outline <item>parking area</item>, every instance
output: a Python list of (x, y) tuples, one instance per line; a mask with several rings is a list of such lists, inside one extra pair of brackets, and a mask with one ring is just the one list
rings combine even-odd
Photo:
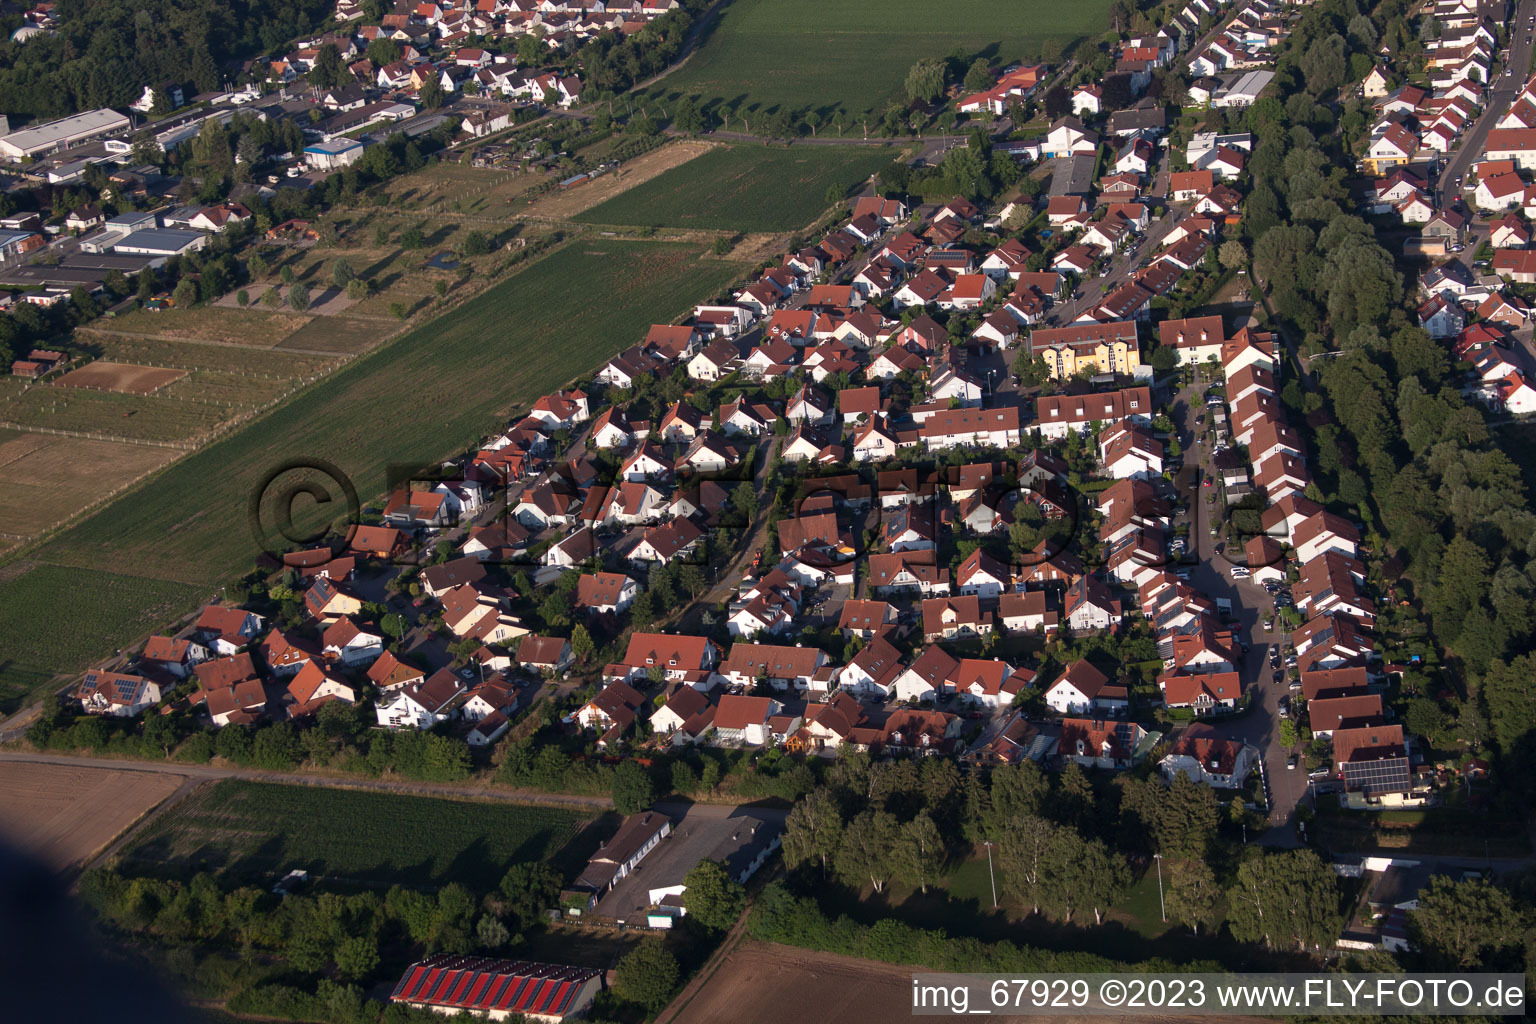
[(707, 859), (722, 860), (759, 830), (767, 829), (766, 836), (782, 829), (787, 810), (739, 806), (693, 805), (678, 809), (672, 814), (673, 831), (624, 878), (599, 900), (595, 912), (597, 916), (629, 925), (644, 924), (644, 911), (658, 901), (650, 899), (653, 891), (682, 885), (684, 877), (699, 862)]

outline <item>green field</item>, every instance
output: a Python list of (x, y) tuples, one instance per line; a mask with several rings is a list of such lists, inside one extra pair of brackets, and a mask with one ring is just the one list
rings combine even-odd
[(575, 218), (586, 223), (717, 229), (747, 232), (791, 231), (807, 226), (826, 210), (829, 185), (851, 191), (898, 155), (893, 147), (772, 147), (749, 145), (716, 148), (581, 213)]
[[(213, 597), (211, 588), (85, 569), (38, 564), (0, 582), (4, 611), (0, 616), (0, 715), (14, 712), (31, 691), (47, 683), (55, 672), (78, 667), (81, 661), (108, 658), (126, 639), (152, 632), (178, 617), (198, 600)], [(88, 648), (81, 645), (80, 637), (92, 637), (96, 644)]]
[[(882, 112), (890, 102), (905, 102), (904, 81), (911, 64), (924, 57), (945, 57), (957, 49), (972, 57), (985, 54), (996, 66), (1068, 47), (1077, 40), (1102, 33), (1108, 27), (1108, 0), (885, 0), (736, 0), (725, 8), (711, 34), (685, 65), (655, 84), (648, 95), (668, 102), (682, 95), (696, 96), (703, 105), (729, 104), (742, 111), (816, 110), (829, 121), (839, 112), (852, 117), (866, 111)], [(844, 124), (844, 132), (864, 129)]]
[(594, 816), (560, 808), (451, 800), (363, 791), (225, 780), (214, 784), (153, 821), (122, 855), (124, 869), (184, 875), (197, 870), (220, 871), (237, 880), (271, 878), (296, 868), (348, 882), (426, 885), (456, 881), (476, 889), (492, 889), (513, 862), (561, 859), (560, 852)]
[(129, 644), (146, 631), (141, 599), (126, 593), (109, 616), (75, 615), (100, 573), (151, 576), (200, 587), (178, 591), (185, 603), (254, 564), (260, 551), (247, 522), (248, 503), (261, 478), (278, 463), (302, 457), (324, 457), (350, 476), (364, 502), (383, 491), (388, 464), (423, 464), (463, 451), (533, 399), (600, 365), (604, 359), (642, 338), (650, 322), (666, 322), (713, 295), (740, 273), (737, 264), (700, 258), (696, 247), (675, 244), (578, 239), (447, 314), (369, 353), (237, 431), (160, 472), (29, 554), (32, 564), (0, 566), (0, 608), (52, 613), (56, 633), (37, 656), (17, 656), (16, 627), (0, 614), (0, 659), (11, 658), (21, 668), (71, 671)]

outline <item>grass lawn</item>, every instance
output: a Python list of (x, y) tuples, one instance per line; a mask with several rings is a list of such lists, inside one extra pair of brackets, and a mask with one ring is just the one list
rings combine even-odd
[(807, 226), (826, 210), (828, 186), (850, 190), (896, 158), (897, 150), (890, 147), (771, 147), (750, 145), (717, 147), (637, 187), (620, 194), (576, 216), (577, 221), (600, 224), (719, 229), (750, 232), (789, 231)]
[(494, 887), (511, 864), (533, 860), (560, 860), (559, 853), (594, 816), (560, 808), (461, 801), (350, 790), (225, 780), (208, 787), (153, 822), (122, 856), (129, 871), (171, 872), (180, 876), (199, 870), (221, 871), (233, 879), (266, 879), (296, 868), (342, 880), (378, 884), (430, 885), (456, 881), (481, 891)]
[(81, 666), (84, 662), (108, 657), (121, 646), (176, 619), (195, 602), (212, 596), (212, 590), (164, 580), (116, 574), (100, 570), (39, 564), (0, 582), (5, 613), (0, 615), (0, 713), (9, 714), (50, 681), (54, 673)]
[[(917, 0), (734, 0), (688, 63), (656, 84), (649, 96), (669, 103), (682, 95), (694, 95), (704, 104), (737, 104), (741, 110), (797, 111), (812, 107), (830, 121), (839, 112), (850, 116), (871, 110), (881, 113), (890, 102), (905, 101), (904, 84), (909, 68), (920, 58), (944, 57), (958, 48), (972, 56), (985, 55), (997, 66), (1040, 55), (1046, 42), (1063, 45), (1107, 30), (1109, 0), (947, 0), (942, 4)], [(843, 131), (863, 133), (862, 125), (844, 124)]]
[[(210, 594), (217, 582), (252, 566), (259, 552), (246, 515), (253, 492), (267, 471), (288, 459), (322, 457), (348, 474), (365, 502), (384, 490), (386, 467), (398, 463), (425, 464), (464, 450), (539, 396), (598, 366), (604, 359), (642, 338), (650, 322), (665, 322), (715, 294), (740, 273), (736, 264), (700, 259), (696, 246), (578, 239), (441, 317), (374, 350), (238, 430), (144, 481), (31, 553), (36, 562), (0, 568), (0, 608), (34, 609), (55, 627), (42, 661), (27, 658), (27, 666), (68, 671), (130, 642), (151, 624), (139, 607), (156, 602), (125, 591), (100, 620), (80, 610), (98, 604), (97, 573), (150, 575), (200, 586), (175, 590), (177, 611)], [(8, 634), (17, 627), (0, 622), (0, 658), (15, 650)]]

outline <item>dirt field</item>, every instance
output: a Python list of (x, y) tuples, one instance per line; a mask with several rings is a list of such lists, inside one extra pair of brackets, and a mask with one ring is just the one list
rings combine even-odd
[(98, 360), (63, 375), (56, 383), (60, 386), (142, 395), (151, 394), (186, 375), (186, 370), (143, 366)]
[[(269, 348), (309, 322), (311, 317), (289, 311), (247, 310), (224, 308), (218, 304), (207, 306), (156, 312), (138, 311), (122, 315), (111, 321), (109, 333), (137, 334), (172, 339)], [(251, 296), (253, 303), (260, 294), (253, 291)]]
[(177, 789), (182, 780), (175, 776), (140, 772), (17, 763), (0, 763), (0, 828), (9, 839), (61, 871), (88, 860), (145, 813)]
[(5, 430), (0, 432), (0, 475), (7, 483), (0, 491), (0, 549), (28, 539), (75, 513), (92, 501), (164, 465), (177, 455), (173, 450), (161, 447)]
[[(905, 1020), (912, 1017), (912, 980), (916, 969), (744, 939), (681, 1010), (670, 1007), (657, 1019), (665, 1024), (708, 1024), (728, 1020), (735, 1024), (777, 1024), (789, 1015), (800, 1024), (841, 1024), (848, 1021)], [(1051, 1021), (1060, 1024), (1133, 1024), (1170, 1024), (1182, 1018), (1153, 1016), (1123, 1017), (1055, 1015), (1048, 1016), (987, 1016), (986, 1020)], [(1236, 1024), (1263, 1020), (1254, 1017), (1207, 1017), (1214, 1024)], [(786, 994), (791, 994), (794, 1010), (787, 1014)]]
[(611, 173), (564, 191), (557, 190), (539, 198), (525, 209), (525, 214), (531, 217), (554, 219), (569, 218), (633, 188), (673, 168), (689, 162), (715, 146), (711, 143), (689, 140), (672, 143), (651, 151), (623, 165), (616, 174)]

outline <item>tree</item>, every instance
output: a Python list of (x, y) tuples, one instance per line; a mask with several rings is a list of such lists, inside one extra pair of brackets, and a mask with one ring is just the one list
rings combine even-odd
[(1202, 926), (1212, 927), (1216, 920), (1216, 906), (1220, 891), (1211, 868), (1202, 860), (1181, 861), (1168, 872), (1169, 876), (1166, 900), (1168, 914), (1174, 921), (1187, 926), (1198, 936)]
[(655, 796), (653, 783), (644, 768), (632, 760), (627, 759), (618, 765), (614, 772), (612, 787), (612, 797), (616, 808), (621, 814), (630, 815), (646, 809), (654, 802)]
[(532, 32), (519, 35), (517, 42), (517, 52), (518, 64), (526, 66), (537, 66), (543, 62), (547, 53), (547, 46), (544, 39), (544, 31), (541, 27)]
[(947, 67), (945, 61), (935, 58), (924, 58), (917, 61), (910, 69), (905, 82), (906, 94), (909, 99), (915, 101), (929, 102), (939, 99), (943, 94), (946, 82)]
[(659, 939), (646, 939), (618, 961), (614, 975), (614, 989), (623, 998), (652, 1010), (659, 1010), (670, 998), (679, 980), (680, 972), (677, 960)]
[(390, 313), (397, 319), (403, 321), (408, 315), (408, 310), (406, 306), (403, 302), (396, 301), (390, 303), (389, 308)]
[(1519, 913), (1507, 892), (1483, 878), (1455, 881), (1445, 876), (1434, 876), (1419, 897), (1417, 908), (1408, 913), (1409, 936), (1414, 948), (1424, 956), (1431, 970), (1456, 971), (1475, 969), (1489, 971), (1518, 971), (1522, 969), (1523, 924)]
[(725, 867), (718, 861), (704, 860), (695, 865), (685, 876), (684, 904), (689, 917), (705, 927), (715, 931), (725, 931), (735, 924), (745, 906), (745, 888), (729, 876)]
[(319, 49), (307, 78), (310, 85), (322, 89), (343, 84), (350, 74), (341, 60), (337, 46), (333, 43), (327, 43)]
[(424, 106), (429, 109), (436, 109), (442, 107), (445, 101), (445, 95), (443, 87), (436, 75), (432, 75), (423, 82), (419, 90), (419, 97)]
[(304, 312), (309, 308), (311, 299), (308, 287), (302, 283), (295, 283), (289, 287), (287, 295), (288, 306), (297, 312)]
[(478, 920), (476, 927), (476, 936), (478, 944), (482, 949), (495, 950), (507, 944), (511, 937), (510, 931), (501, 920), (486, 913)]
[(1158, 802), (1153, 825), (1156, 851), (1170, 857), (1196, 859), (1204, 856), (1209, 842), (1215, 835), (1219, 823), (1220, 811), (1213, 791), (1208, 787), (1194, 783), (1188, 776), (1181, 772), (1176, 774), (1163, 798)]
[(692, 96), (686, 96), (679, 100), (674, 110), (672, 119), (673, 125), (677, 130), (690, 134), (700, 133), (704, 128), (704, 120), (698, 108), (696, 99)]
[(966, 73), (963, 84), (966, 93), (977, 93), (982, 92), (990, 88), (993, 82), (993, 76), (989, 63), (983, 58), (977, 58), (970, 66)]
[(919, 887), (926, 894), (928, 883), (936, 880), (944, 861), (944, 844), (936, 824), (927, 811), (923, 810), (901, 827), (892, 854), (892, 873), (899, 880)]
[(881, 893), (892, 871), (894, 850), (899, 832), (899, 826), (895, 816), (885, 811), (867, 810), (854, 818), (845, 829), (836, 856), (836, 868), (848, 883), (860, 886), (867, 880), (877, 893)]
[(1247, 251), (1240, 241), (1232, 239), (1222, 243), (1219, 249), (1219, 260), (1222, 267), (1229, 270), (1237, 270), (1246, 265), (1248, 256)]
[(1060, 861), (1055, 855), (1064, 838), (1062, 828), (1036, 815), (1014, 819), (1003, 833), (997, 845), (998, 865), (1003, 891), (1038, 913), (1044, 904), (1054, 901), (1058, 883), (1051, 868)]
[(992, 815), (989, 831), (994, 837), (1001, 834), (1011, 820), (1039, 815), (1049, 787), (1047, 779), (1034, 761), (1026, 760), (1014, 765), (999, 766), (992, 771), (990, 796)]
[(1235, 939), (1247, 942), (1261, 941), (1271, 950), (1288, 944), (1301, 951), (1330, 942), (1337, 933), (1337, 885), (1334, 873), (1313, 851), (1304, 849), (1272, 853), (1253, 850), (1252, 855), (1239, 866), (1234, 883), (1227, 889), (1228, 925)]
[(759, 509), (758, 497), (755, 488), (751, 482), (742, 482), (732, 491), (731, 500), (733, 509), (745, 518), (748, 525), (755, 519)]
[(331, 281), (333, 286), (339, 290), (345, 288), (355, 278), (355, 274), (349, 261), (344, 258), (339, 258), (332, 263), (331, 270)]
[(1070, 112), (1072, 108), (1071, 96), (1063, 86), (1058, 84), (1046, 92), (1042, 102), (1047, 117), (1050, 121), (1055, 121)]
[(1522, 750), (1529, 754), (1531, 745), (1536, 741), (1536, 655), (1528, 654), (1509, 662), (1494, 660), (1482, 678), (1481, 693), (1493, 725), (1493, 735), (1507, 758)]
[(592, 659), (596, 652), (595, 644), (585, 625), (578, 623), (573, 627), (570, 637), (573, 658), (578, 665), (586, 665)]
[(369, 293), (369, 289), (367, 283), (360, 279), (354, 278), (346, 285), (346, 293), (349, 300), (356, 302), (361, 301), (367, 297)]
[(197, 287), (190, 279), (184, 278), (177, 285), (173, 292), (172, 301), (176, 308), (189, 308), (197, 302)]
[(1056, 873), (1060, 880), (1054, 900), (1064, 911), (1064, 919), (1069, 922), (1073, 913), (1080, 907), (1092, 909), (1096, 924), (1102, 924), (1103, 914), (1121, 895), (1129, 882), (1129, 871), (1122, 856), (1113, 852), (1100, 840), (1091, 839), (1076, 847), (1065, 842), (1058, 846)]
[(466, 233), (459, 246), (460, 256), (471, 257), (485, 254), (492, 251), (493, 246), (489, 238), (482, 230), (472, 230)]
[(249, 293), (244, 289), (240, 289), (237, 293), (236, 297), (238, 305), (243, 308), (249, 305), (250, 301)]
[(344, 939), (336, 946), (335, 961), (338, 972), (343, 978), (353, 981), (363, 981), (377, 969), (379, 962), (378, 940), (372, 935), (354, 935)]
[(792, 868), (818, 860), (825, 873), (841, 846), (845, 823), (831, 790), (820, 786), (795, 804), (787, 817), (782, 847), (786, 865)]
[(401, 59), (399, 44), (394, 40), (384, 36), (379, 36), (370, 42), (365, 52), (365, 57), (376, 66), (381, 68), (394, 63)]
[(523, 862), (510, 867), (499, 884), (503, 919), (510, 922), (509, 929), (520, 933), (537, 924), (546, 909), (555, 905), (563, 880), (559, 872), (545, 862)]

